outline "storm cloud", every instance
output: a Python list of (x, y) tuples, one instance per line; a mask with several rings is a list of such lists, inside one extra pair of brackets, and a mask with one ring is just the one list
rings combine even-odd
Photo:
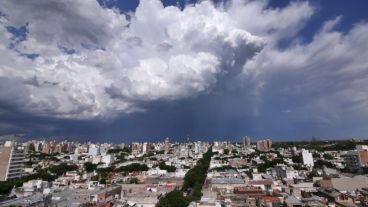
[(316, 134), (324, 137), (359, 136), (367, 132), (361, 124), (368, 119), (368, 44), (368, 23), (358, 22), (345, 31), (339, 31), (337, 27), (344, 17), (338, 16), (324, 21), (309, 41), (303, 40), (300, 35), (318, 10), (307, 1), (292, 1), (284, 7), (271, 7), (268, 1), (253, 1), (235, 0), (218, 2), (202, 1), (180, 8), (173, 6), (164, 6), (160, 0), (142, 0), (134, 12), (124, 12), (115, 7), (108, 7), (95, 1), (74, 0), (60, 1), (41, 0), (35, 1), (9, 1), (0, 1), (0, 133), (22, 132), (48, 136), (57, 135), (112, 137), (123, 135), (132, 137), (195, 136), (207, 139), (211, 137), (238, 137), (244, 134), (275, 137), (304, 137)]
[[(2, 41), (2, 53), (13, 62), (2, 61), (1, 76), (24, 84), (21, 88), (27, 90), (28, 100), (22, 108), (28, 112), (54, 117), (76, 119), (92, 119), (98, 117), (103, 118), (145, 110), (140, 107), (140, 103), (162, 100), (172, 101), (194, 96), (211, 90), (222, 76), (242, 65), (261, 51), (265, 44), (263, 39), (237, 27), (228, 13), (219, 11), (212, 3), (206, 2), (181, 10), (176, 7), (164, 7), (160, 1), (154, 0), (142, 1), (129, 22), (124, 15), (115, 10), (101, 7), (96, 1), (41, 1), (34, 2), (5, 1), (1, 3), (2, 23), (1, 33), (6, 37)], [(21, 26), (25, 28), (22, 35), (18, 30)], [(21, 40), (17, 40), (20, 35), (25, 36)], [(14, 28), (12, 33), (8, 28)]]

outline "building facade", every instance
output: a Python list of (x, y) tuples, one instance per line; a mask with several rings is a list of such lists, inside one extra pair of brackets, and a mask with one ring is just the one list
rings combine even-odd
[(309, 167), (313, 167), (314, 166), (314, 162), (312, 152), (311, 154), (308, 150), (302, 149), (301, 152), (301, 156), (303, 164), (304, 165)]
[(251, 144), (250, 137), (246, 136), (244, 137), (243, 138), (243, 148), (250, 148), (251, 146)]
[(4, 146), (0, 146), (0, 181), (6, 181), (6, 180), (19, 178), (23, 175), (24, 169), (24, 157), (25, 159), (24, 150), (21, 148), (17, 148), (14, 144), (14, 143), (9, 142), (4, 144)]

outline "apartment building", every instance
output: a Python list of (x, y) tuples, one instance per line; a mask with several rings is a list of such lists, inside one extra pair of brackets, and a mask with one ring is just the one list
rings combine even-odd
[(0, 146), (0, 181), (3, 181), (11, 179), (19, 178), (22, 176), (24, 169), (24, 159), (25, 157), (23, 148), (19, 148), (12, 142), (7, 142), (2, 146)]

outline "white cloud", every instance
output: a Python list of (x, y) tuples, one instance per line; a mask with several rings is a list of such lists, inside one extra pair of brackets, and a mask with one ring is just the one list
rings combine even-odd
[[(256, 70), (258, 75), (258, 80), (264, 82), (265, 86), (262, 92), (264, 100), (266, 96), (271, 96), (274, 103), (283, 104), (292, 110), (296, 120), (302, 120), (313, 121), (317, 123), (331, 125), (348, 120), (368, 117), (368, 112), (367, 108), (368, 104), (368, 75), (367, 71), (368, 65), (368, 48), (367, 43), (368, 23), (360, 23), (353, 26), (351, 30), (345, 33), (334, 30), (342, 17), (337, 18), (326, 22), (319, 32), (315, 35), (312, 41), (307, 43), (296, 43), (285, 49), (279, 49), (276, 47), (267, 47), (253, 60), (248, 62), (245, 66), (245, 72)], [(273, 103), (264, 103), (267, 108)]]
[[(270, 8), (267, 1), (234, 0), (216, 7), (207, 1), (188, 6), (183, 10), (173, 7), (165, 7), (157, 0), (143, 0), (129, 22), (124, 15), (115, 10), (101, 7), (96, 1), (55, 1), (0, 1), (0, 102), (37, 115), (77, 119), (86, 119), (112, 116), (145, 110), (144, 105), (156, 101), (172, 101), (209, 93), (223, 83), (235, 85), (241, 82), (245, 88), (244, 92), (247, 108), (252, 108), (252, 116), (268, 116), (263, 113), (275, 113), (294, 121), (299, 120), (330, 125), (348, 119), (360, 118), (365, 121), (368, 116), (368, 45), (368, 24), (363, 22), (355, 25), (348, 31), (341, 32), (334, 30), (343, 16), (324, 23), (310, 42), (301, 42), (298, 34), (316, 11), (307, 1), (295, 1), (282, 8)], [(20, 42), (7, 30), (8, 26), (16, 27), (27, 26), (27, 38)], [(291, 43), (280, 50), (278, 44), (286, 40)], [(25, 54), (40, 54), (35, 60), (28, 59)], [(232, 94), (225, 95), (231, 99)]]
[(227, 12), (229, 12), (232, 16), (233, 21), (235, 21), (237, 26), (250, 32), (253, 34), (261, 36), (267, 39), (269, 44), (273, 44), (283, 39), (290, 38), (297, 34), (304, 26), (314, 13), (315, 9), (310, 5), (308, 1), (295, 1), (283, 8), (269, 8), (269, 1), (267, 0), (254, 1), (248, 0), (233, 0), (228, 7)]
[[(205, 1), (195, 6), (189, 6), (182, 11), (175, 7), (165, 7), (157, 0), (146, 0), (141, 2), (130, 22), (126, 20), (124, 15), (115, 10), (104, 8), (94, 1), (56, 1), (42, 0), (37, 2), (1, 1), (0, 12), (5, 15), (0, 24), (1, 39), (0, 76), (7, 79), (10, 87), (15, 87), (21, 91), (8, 94), (0, 94), (0, 100), (10, 101), (5, 96), (22, 94), (23, 101), (16, 101), (20, 109), (40, 115), (68, 118), (79, 118), (84, 119), (109, 116), (143, 110), (139, 104), (153, 101), (162, 100), (170, 101), (190, 97), (211, 90), (224, 75), (241, 69), (245, 62), (255, 56), (264, 46), (264, 39), (253, 35), (237, 25), (230, 13), (222, 11), (209, 2)], [(16, 41), (5, 28), (9, 26), (19, 28), (23, 26), (27, 27), (26, 38), (22, 41)], [(26, 55), (39, 54), (35, 60), (30, 60)]]
[[(241, 81), (248, 89), (246, 94), (252, 101), (253, 115), (261, 117), (264, 108), (273, 108), (275, 103), (281, 107), (278, 111), (293, 111), (287, 115), (299, 119), (312, 120), (325, 124), (332, 124), (346, 116), (368, 116), (368, 94), (367, 81), (368, 55), (366, 46), (368, 29), (367, 23), (356, 24), (346, 33), (335, 31), (335, 27), (343, 17), (327, 21), (308, 43), (298, 42), (297, 35), (314, 13), (314, 8), (304, 1), (293, 2), (284, 8), (268, 8), (268, 1), (245, 1), (235, 0), (225, 5), (216, 7), (206, 0), (195, 5), (189, 5), (182, 11), (176, 7), (165, 7), (157, 0), (144, 0), (139, 6), (129, 22), (118, 11), (101, 7), (96, 1), (39, 1), (35, 2), (1, 1), (0, 10), (5, 16), (0, 16), (0, 80), (0, 102), (17, 107), (22, 110), (39, 115), (67, 118), (77, 118), (84, 119), (111, 116), (145, 110), (142, 105), (155, 101), (172, 101), (210, 92), (217, 85), (227, 81), (231, 84)], [(25, 40), (18, 42), (5, 27), (10, 26), (18, 28), (27, 25), (27, 35)], [(285, 39), (291, 40), (291, 46), (281, 49), (277, 45)], [(34, 61), (28, 58), (23, 54), (40, 54)], [(65, 50), (74, 51), (68, 54)]]

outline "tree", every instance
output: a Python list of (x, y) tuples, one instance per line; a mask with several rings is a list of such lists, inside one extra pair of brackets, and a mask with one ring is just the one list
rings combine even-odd
[(301, 163), (301, 161), (300, 156), (293, 156), (292, 159), (293, 162), (296, 163)]
[(96, 171), (97, 165), (95, 164), (90, 163), (92, 162), (86, 162), (85, 164), (84, 162), (84, 167), (85, 171), (89, 173), (94, 171), (95, 169)]
[(100, 179), (99, 183), (102, 184), (106, 184), (106, 180), (107, 179), (103, 178), (101, 179)]
[(250, 179), (253, 179), (253, 171), (251, 169), (245, 172)]
[(68, 171), (73, 171), (78, 169), (78, 166), (74, 165), (69, 165), (65, 163), (61, 163), (63, 164), (51, 166), (47, 168), (43, 169), (38, 169), (35, 174), (25, 176), (19, 179), (13, 179), (5, 181), (0, 182), (0, 194), (6, 194), (10, 193), (10, 192), (14, 186), (19, 187), (25, 182), (30, 181), (28, 180), (40, 179), (45, 181), (49, 181), (49, 182), (54, 180), (63, 174)]
[(147, 165), (143, 164), (136, 163), (132, 163), (132, 164), (124, 166), (121, 167), (116, 170), (119, 171), (130, 172), (137, 171), (148, 171), (148, 169), (149, 169)]
[(200, 200), (201, 196), (201, 189), (206, 179), (207, 171), (208, 170), (211, 159), (213, 155), (211, 147), (203, 156), (203, 158), (197, 161), (196, 166), (188, 171), (184, 178), (184, 181), (182, 191), (186, 191), (189, 192), (188, 199), (191, 201), (196, 201)]
[(328, 161), (322, 160), (320, 159), (315, 162), (314, 163), (314, 168), (319, 169), (323, 169), (324, 165), (325, 166), (329, 168), (334, 168), (335, 166), (335, 165)]
[(109, 149), (107, 152), (107, 154), (114, 154), (119, 153), (125, 151), (122, 149), (119, 148), (115, 149)]
[(317, 170), (313, 169), (308, 175), (307, 177), (310, 179), (313, 179), (313, 177), (317, 177), (318, 175), (318, 174)]
[(314, 152), (312, 155), (314, 159), (320, 159), (320, 154), (318, 152)]
[(108, 175), (108, 173), (114, 171), (115, 169), (115, 167), (111, 166), (113, 167), (101, 168), (96, 169), (96, 171), (98, 175), (101, 179), (106, 179)]
[(131, 179), (130, 180), (130, 184), (138, 184), (139, 182), (138, 178), (134, 177)]
[(269, 168), (271, 168), (278, 164), (284, 164), (284, 163), (283, 159), (279, 158), (275, 159), (271, 161), (267, 160), (268, 159), (264, 160), (264, 163), (258, 165), (257, 168), (259, 172), (267, 172), (265, 171)]
[(35, 145), (32, 143), (30, 143), (29, 147), (29, 151), (30, 151), (34, 152), (35, 150)]
[(224, 165), (226, 166), (216, 167), (211, 169), (211, 170), (218, 171), (227, 171), (225, 170), (236, 169), (234, 168), (229, 165)]
[(173, 190), (167, 194), (159, 200), (159, 207), (187, 207), (189, 204), (189, 202), (187, 198), (185, 197), (184, 196), (182, 191), (177, 190)]
[[(204, 154), (202, 159), (198, 160), (194, 168), (191, 169), (185, 174), (183, 186), (181, 190), (175, 190), (167, 194), (159, 200), (159, 207), (184, 207), (188, 206), (191, 201), (197, 201), (201, 199), (202, 195), (201, 189), (205, 181), (210, 162), (213, 155), (212, 148), (208, 148), (210, 149)], [(187, 192), (187, 196), (183, 196), (183, 192)]]
[(167, 172), (174, 172), (176, 171), (176, 167), (174, 166), (164, 164), (166, 163), (162, 161), (159, 163), (159, 168), (162, 170), (167, 170)]
[(334, 157), (330, 154), (324, 153), (323, 156), (324, 159), (328, 160), (332, 160)]

